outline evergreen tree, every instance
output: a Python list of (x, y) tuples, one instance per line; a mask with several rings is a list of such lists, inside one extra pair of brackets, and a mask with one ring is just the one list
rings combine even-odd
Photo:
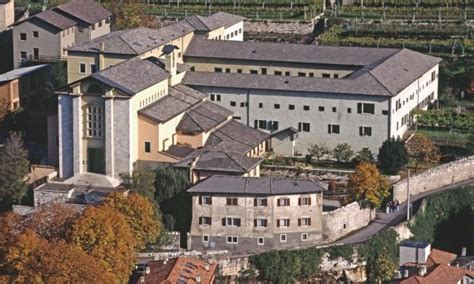
[(379, 167), (384, 173), (393, 175), (398, 173), (408, 162), (408, 154), (404, 144), (400, 139), (391, 138), (383, 142), (382, 146), (379, 150), (378, 159)]

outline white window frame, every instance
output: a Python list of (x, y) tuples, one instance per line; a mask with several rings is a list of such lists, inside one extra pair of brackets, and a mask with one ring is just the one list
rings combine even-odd
[[(212, 205), (212, 196), (207, 195), (203, 195), (201, 198), (202, 202), (202, 205)], [(209, 202), (205, 202), (205, 200), (209, 200)]]
[[(239, 219), (240, 221), (240, 226), (242, 226), (242, 219), (240, 217), (236, 216), (228, 216), (224, 217), (226, 219), (226, 223), (225, 227), (240, 227), (234, 224), (234, 220)], [(232, 221), (230, 223), (232, 224), (229, 224), (228, 220)]]
[[(268, 227), (268, 219), (264, 217), (257, 217), (256, 220), (257, 220), (256, 224), (257, 222), (256, 226), (257, 224), (256, 228), (264, 228)], [(264, 220), (266, 222), (266, 226), (260, 225), (259, 226), (259, 222), (260, 220)]]
[[(288, 238), (287, 235), (288, 234), (280, 234), (280, 242), (285, 243), (286, 243)], [(284, 237), (284, 240), (281, 238)]]
[(300, 217), (301, 228), (302, 227), (308, 227), (311, 225), (307, 224), (303, 224), (303, 220), (308, 220), (312, 219), (308, 216), (304, 216)]
[[(238, 244), (238, 236), (226, 236), (226, 243), (229, 244)], [(231, 238), (231, 242), (229, 242), (229, 238)], [(234, 243), (234, 237), (236, 241)]]
[[(287, 227), (285, 228), (291, 227), (288, 225), (292, 222), (290, 222), (290, 218), (284, 217), (282, 218), (277, 219), (279, 220), (279, 222), (280, 226), (278, 227)], [(285, 221), (285, 224), (282, 223), (282, 221)]]
[[(209, 235), (203, 235), (202, 238), (202, 242), (205, 243), (209, 243), (210, 237), (209, 239)], [(207, 238), (207, 241), (204, 239)]]
[[(262, 246), (265, 244), (265, 238), (263, 237), (257, 237), (257, 245)], [(262, 240), (261, 244), (260, 241), (260, 240)]]

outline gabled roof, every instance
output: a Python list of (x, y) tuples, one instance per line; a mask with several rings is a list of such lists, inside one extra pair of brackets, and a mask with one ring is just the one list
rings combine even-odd
[(443, 264), (448, 265), (457, 258), (457, 255), (452, 253), (432, 248), (428, 257), (427, 262), (427, 266), (429, 267), (438, 264)]
[(225, 172), (235, 173), (242, 174), (246, 173), (254, 168), (264, 160), (258, 157), (250, 157), (245, 155), (234, 153), (229, 153), (210, 150), (205, 150), (205, 149), (201, 151), (199, 150), (192, 154), (195, 157), (192, 159), (186, 159), (182, 162), (180, 162), (175, 166), (182, 167), (189, 167), (194, 162), (193, 168), (198, 170)]
[(146, 59), (134, 58), (125, 61), (99, 72), (93, 73), (91, 77), (111, 87), (116, 88), (126, 93), (131, 96), (151, 86), (168, 79), (170, 75), (163, 67), (162, 63), (159, 59), (152, 57)]
[(112, 15), (111, 11), (107, 10), (103, 6), (96, 2), (91, 0), (69, 0), (69, 1), (55, 8), (65, 13), (83, 21), (89, 24), (93, 24), (98, 22)]
[(474, 279), (474, 272), (466, 269), (462, 269), (457, 267), (450, 266), (443, 264), (438, 264), (430, 273), (425, 276), (414, 275), (408, 278), (401, 281), (400, 284), (456, 284), (466, 276), (470, 278), (470, 279)]
[(144, 116), (158, 123), (165, 122), (195, 105), (202, 101), (207, 95), (186, 86), (180, 85), (175, 85), (177, 86), (169, 87), (168, 90), (169, 94), (164, 96), (155, 102), (144, 108), (139, 110), (139, 114)]
[(48, 64), (40, 64), (42, 65), (37, 65), (28, 67), (18, 68), (2, 74), (0, 74), (0, 82), (5, 82), (13, 80), (21, 77), (26, 75), (30, 73), (49, 66)]
[(221, 106), (208, 101), (206, 101), (187, 111), (186, 112), (178, 125), (176, 129), (177, 130), (192, 132), (206, 132), (214, 128), (223, 122), (226, 121), (233, 112)]
[(214, 175), (192, 187), (187, 192), (192, 193), (229, 194), (248, 195), (283, 195), (309, 193), (316, 193), (324, 191), (327, 187), (317, 182), (309, 179), (293, 178), (267, 177), (253, 177), (231, 176), (226, 176)]
[(192, 26), (197, 31), (207, 32), (223, 27), (225, 28), (235, 24), (246, 19), (240, 16), (227, 13), (223, 12), (218, 12), (213, 14), (206, 17), (201, 16), (197, 15), (193, 15), (185, 18), (184, 20)]
[(88, 42), (71, 47), (68, 51), (90, 52), (95, 53), (99, 52), (102, 43), (104, 46), (104, 52), (114, 54), (137, 55), (143, 54), (145, 52), (166, 44), (172, 40), (192, 32), (195, 31), (193, 27), (184, 21), (180, 21), (158, 29), (152, 29), (143, 27), (113, 32), (108, 34), (94, 39)]
[(76, 21), (68, 17), (61, 14), (54, 10), (47, 10), (36, 14), (29, 18), (29, 19), (34, 18), (38, 19), (59, 29), (62, 30), (69, 28), (78, 24)]

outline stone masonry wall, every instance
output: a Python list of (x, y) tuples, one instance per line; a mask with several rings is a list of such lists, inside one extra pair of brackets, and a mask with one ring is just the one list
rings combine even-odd
[[(445, 186), (473, 178), (474, 178), (474, 155), (462, 159), (433, 168), (422, 173), (411, 177), (410, 180), (410, 194), (413, 196), (423, 193)], [(407, 182), (405, 178), (393, 185), (393, 194), (394, 200), (396, 199), (400, 202), (405, 202), (407, 198)]]
[(336, 240), (352, 231), (357, 230), (366, 226), (370, 223), (371, 220), (375, 218), (375, 214), (371, 209), (367, 208), (361, 208), (358, 202), (354, 202), (335, 210), (327, 212), (323, 212), (322, 216), (323, 220), (322, 225), (322, 232), (326, 242), (331, 242)]

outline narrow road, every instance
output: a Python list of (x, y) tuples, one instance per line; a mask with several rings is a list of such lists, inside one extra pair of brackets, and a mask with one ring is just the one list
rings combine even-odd
[[(366, 241), (372, 236), (383, 229), (392, 226), (396, 225), (406, 219), (407, 211), (407, 202), (400, 204), (400, 208), (399, 212), (393, 213), (386, 213), (383, 211), (376, 211), (376, 218), (366, 227), (344, 238), (332, 243), (328, 244), (329, 246), (334, 245), (350, 244), (359, 243)], [(412, 203), (425, 197), (435, 193), (445, 191), (459, 187), (474, 184), (474, 178), (451, 185), (410, 197)]]

